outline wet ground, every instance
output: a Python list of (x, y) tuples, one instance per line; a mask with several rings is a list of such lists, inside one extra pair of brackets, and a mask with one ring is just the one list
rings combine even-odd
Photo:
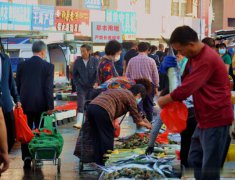
[(62, 162), (61, 171), (58, 175), (56, 166), (51, 163), (53, 162), (45, 162), (43, 166), (35, 171), (30, 170), (26, 171), (23, 170), (23, 163), (21, 159), (21, 154), (20, 145), (17, 143), (12, 151), (10, 155), (10, 168), (6, 172), (2, 174), (1, 180), (44, 180), (42, 179), (49, 180), (77, 180), (81, 179), (88, 180), (96, 180), (99, 175), (95, 172), (89, 172), (83, 173), (79, 176), (79, 162), (78, 158), (73, 155), (73, 153), (77, 138), (78, 134), (78, 130), (72, 129), (73, 122), (68, 124), (60, 126), (59, 127), (64, 139), (64, 147), (62, 153), (60, 157)]
[[(72, 129), (73, 122), (63, 125), (59, 126), (60, 132), (62, 133), (64, 140), (64, 147), (62, 153), (60, 157), (62, 161), (61, 172), (59, 175), (57, 172), (57, 167), (50, 162), (45, 163), (42, 167), (36, 170), (35, 172), (31, 170), (25, 171), (23, 169), (23, 163), (21, 159), (21, 155), (20, 144), (16, 143), (10, 155), (10, 168), (6, 172), (2, 174), (2, 177), (0, 177), (0, 180), (82, 180), (80, 179), (89, 180), (94, 180), (98, 179), (99, 174), (95, 171), (79, 173), (79, 159), (75, 156), (73, 154), (78, 134), (79, 131), (73, 128)], [(225, 164), (225, 171), (222, 176), (222, 179), (235, 179), (235, 162), (230, 162)], [(134, 133), (129, 130), (134, 128), (132, 123), (129, 119), (128, 121), (123, 123), (122, 128), (121, 135), (125, 136), (128, 133)], [(193, 179), (193, 173), (187, 173), (187, 179)], [(85, 166), (85, 169), (90, 169), (89, 167)]]

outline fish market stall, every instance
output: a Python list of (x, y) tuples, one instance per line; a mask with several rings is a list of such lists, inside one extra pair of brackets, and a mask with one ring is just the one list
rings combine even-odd
[(56, 120), (60, 123), (64, 124), (64, 120), (72, 121), (76, 116), (77, 103), (72, 101), (61, 101), (55, 100), (57, 101), (54, 101), (55, 108), (55, 112)]
[[(99, 179), (109, 180), (116, 179), (124, 179), (122, 178), (131, 179), (157, 179), (162, 178), (179, 179), (180, 175), (180, 162), (178, 159), (177, 153), (180, 149), (180, 145), (175, 142), (171, 141), (172, 144), (160, 144), (158, 141), (159, 137), (156, 139), (154, 151), (153, 155), (145, 155), (145, 151), (147, 147), (149, 139), (149, 134), (135, 134), (128, 137), (123, 138), (119, 138), (115, 140), (115, 146), (114, 151), (110, 151), (103, 157), (106, 161), (105, 166), (94, 165), (99, 169), (102, 170), (102, 174), (101, 174)], [(164, 128), (160, 131), (164, 133), (165, 133)]]

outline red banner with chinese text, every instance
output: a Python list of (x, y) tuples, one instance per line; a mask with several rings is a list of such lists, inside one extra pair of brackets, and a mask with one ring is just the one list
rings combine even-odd
[(57, 31), (67, 31), (75, 33), (81, 33), (80, 28), (81, 25), (89, 25), (89, 10), (82, 10), (66, 7), (56, 7), (55, 14), (55, 26)]

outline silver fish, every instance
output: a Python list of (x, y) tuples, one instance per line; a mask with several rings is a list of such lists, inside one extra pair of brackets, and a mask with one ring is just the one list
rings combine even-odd
[(180, 71), (178, 67), (173, 67), (175, 68), (169, 68), (168, 71), (167, 76), (168, 74), (169, 84), (169, 92), (171, 92), (178, 87), (181, 83)]
[(166, 170), (173, 171), (173, 167), (170, 165), (160, 165), (159, 168), (161, 170), (168, 169)]
[[(169, 92), (171, 92), (178, 87), (181, 83), (181, 79), (180, 70), (178, 66), (177, 67), (169, 68), (168, 71), (167, 75), (169, 80)], [(172, 47), (169, 42), (169, 40), (168, 40), (163, 37), (161, 38), (167, 43), (169, 47), (167, 55), (170, 56), (176, 57), (175, 56), (175, 55)]]
[[(181, 83), (181, 79), (180, 70), (177, 64), (177, 67), (173, 67), (168, 69), (168, 73), (167, 73), (169, 81), (169, 92), (171, 92), (178, 87)], [(170, 46), (169, 45), (168, 55), (176, 57), (175, 56), (175, 55), (173, 51), (173, 48)]]
[(158, 173), (164, 178), (166, 178), (166, 177), (162, 170), (158, 167), (158, 163), (156, 163), (153, 165), (153, 169)]

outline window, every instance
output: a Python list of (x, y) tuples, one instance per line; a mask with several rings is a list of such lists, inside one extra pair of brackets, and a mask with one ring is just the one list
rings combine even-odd
[(150, 0), (145, 0), (145, 12), (146, 14), (150, 14), (150, 3), (151, 5)]
[(228, 27), (235, 27), (235, 18), (228, 18)]
[(56, 6), (72, 6), (72, 0), (56, 0)]
[(102, 0), (102, 6), (107, 7), (111, 6), (110, 5), (110, 0)]
[(174, 16), (192, 16), (193, 10), (192, 11), (193, 5), (193, 0), (172, 0), (171, 3), (171, 15)]
[(172, 0), (171, 7), (171, 15), (174, 16), (179, 16), (179, 3), (180, 5), (179, 0)]

